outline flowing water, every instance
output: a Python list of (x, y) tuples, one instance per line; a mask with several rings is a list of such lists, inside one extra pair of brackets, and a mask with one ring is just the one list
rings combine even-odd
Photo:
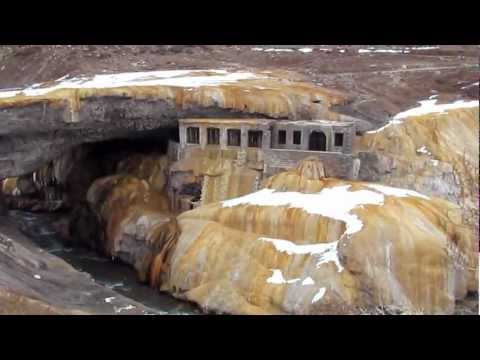
[(61, 258), (78, 270), (89, 273), (96, 283), (143, 304), (148, 307), (155, 310), (160, 314), (185, 315), (201, 314), (201, 310), (193, 305), (174, 298), (169, 294), (161, 293), (145, 284), (138, 282), (135, 271), (126, 264), (100, 256), (94, 252), (83, 248), (65, 246), (62, 237), (51, 224), (60, 216), (53, 213), (33, 213), (24, 211), (10, 210), (9, 217), (17, 223), (21, 231), (38, 245), (42, 249)]

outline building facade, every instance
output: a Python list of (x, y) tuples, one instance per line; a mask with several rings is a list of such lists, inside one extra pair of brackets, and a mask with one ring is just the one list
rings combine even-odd
[(293, 121), (262, 119), (179, 119), (180, 151), (190, 147), (205, 149), (211, 148), (244, 150), (249, 149), (260, 149), (264, 150), (273, 149), (311, 151), (351, 154), (353, 141), (355, 134), (355, 122), (337, 122), (320, 120), (300, 121)]

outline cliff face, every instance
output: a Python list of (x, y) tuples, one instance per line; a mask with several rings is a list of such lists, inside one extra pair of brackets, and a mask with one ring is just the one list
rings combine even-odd
[(442, 313), (453, 313), (455, 299), (465, 296), (472, 272), (468, 269), (473, 239), (470, 233), (461, 226), (460, 209), (455, 205), (443, 200), (427, 197), (415, 192), (372, 184), (320, 178), (322, 171), (315, 160), (308, 160), (299, 166), (298, 170), (278, 174), (267, 181), (265, 189), (242, 197), (204, 206), (182, 214), (178, 218), (180, 236), (160, 274), (153, 267), (154, 283), (162, 289), (199, 304), (207, 310), (240, 314), (286, 313), (301, 314), (354, 313), (373, 310), (378, 307), (397, 308), (407, 312)]

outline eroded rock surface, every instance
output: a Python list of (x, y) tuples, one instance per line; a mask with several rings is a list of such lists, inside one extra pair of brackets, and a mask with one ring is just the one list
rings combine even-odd
[(104, 230), (100, 235), (103, 239), (103, 251), (113, 258), (117, 257), (131, 265), (137, 270), (140, 280), (145, 281), (149, 273), (149, 269), (154, 256), (161, 252), (163, 248), (177, 238), (177, 225), (175, 216), (169, 212), (169, 201), (165, 195), (153, 189), (151, 185), (145, 180), (137, 178), (131, 175), (113, 175), (95, 181), (88, 192), (87, 198), (91, 207), (97, 215)]
[(177, 296), (198, 303), (206, 310), (238, 314), (296, 314), (359, 313), (381, 307), (399, 308), (408, 313), (450, 313), (454, 311), (455, 299), (465, 296), (475, 274), (469, 265), (476, 254), (471, 253), (473, 238), (461, 225), (460, 207), (443, 200), (427, 197), (416, 192), (367, 183), (351, 182), (321, 178), (321, 168), (314, 172), (315, 160), (310, 160), (297, 170), (279, 174), (269, 179), (264, 190), (238, 198), (204, 206), (184, 213), (178, 217), (180, 235), (166, 262), (153, 280), (156, 286)]
[(479, 214), (478, 210), (479, 188), (478, 182), (479, 164), (479, 112), (478, 101), (443, 104), (435, 104), (435, 100), (423, 101), (421, 106), (407, 111), (394, 118), (389, 125), (377, 130), (368, 132), (358, 139), (357, 150), (372, 151), (373, 153), (361, 155), (362, 163), (359, 175), (362, 180), (376, 181), (389, 185), (407, 188), (448, 200), (459, 205), (462, 209), (462, 222), (478, 240), (472, 243), (472, 253), (479, 254), (478, 235)]

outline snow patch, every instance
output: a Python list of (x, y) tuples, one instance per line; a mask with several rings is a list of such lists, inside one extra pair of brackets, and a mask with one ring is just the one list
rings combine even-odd
[(32, 276), (36, 279), (41, 279), (41, 276), (37, 274), (36, 274)]
[(430, 153), (424, 144), (423, 146), (417, 149), (416, 152), (419, 153), (425, 154), (430, 156), (432, 155), (431, 152)]
[(415, 47), (407, 48), (405, 49), (420, 50), (431, 50), (440, 48), (437, 46), (421, 46), (419, 47)]
[(104, 300), (106, 303), (110, 303), (116, 298), (114, 297), (107, 297), (109, 298), (105, 298)]
[(317, 293), (316, 293), (312, 299), (311, 303), (313, 304), (322, 299), (326, 291), (326, 289), (325, 287), (321, 287)]
[(384, 126), (380, 128), (375, 130), (369, 131), (366, 133), (377, 133), (392, 125), (396, 125), (402, 123), (404, 119), (411, 117), (424, 115), (434, 113), (443, 113), (446, 111), (455, 109), (472, 108), (479, 106), (479, 101), (475, 100), (471, 101), (459, 100), (452, 103), (442, 104), (436, 104), (438, 99), (431, 99), (427, 100), (419, 101), (420, 106), (399, 113), (395, 115), (391, 121)]
[(388, 196), (405, 197), (418, 197), (429, 200), (429, 197), (412, 190), (397, 188), (387, 186), (378, 184), (369, 184), (368, 187), (380, 192)]
[(474, 83), (460, 88), (463, 89), (467, 89), (471, 87), (478, 86), (479, 86), (479, 82), (476, 82)]
[(304, 255), (306, 254), (311, 255), (317, 258), (317, 269), (321, 265), (328, 262), (333, 262), (336, 264), (338, 273), (339, 272), (343, 271), (343, 267), (339, 261), (337, 249), (338, 245), (338, 241), (328, 243), (310, 244), (298, 245), (290, 241), (282, 239), (277, 239), (264, 237), (260, 237), (259, 240), (272, 243), (278, 251), (285, 252), (290, 255)]
[(313, 49), (311, 48), (302, 48), (300, 49), (297, 50), (304, 53), (309, 53), (313, 51)]
[(459, 100), (452, 103), (442, 104), (436, 104), (437, 100), (433, 99), (434, 100), (428, 100), (420, 101), (420, 106), (416, 107), (400, 113), (394, 116), (394, 120), (402, 119), (414, 116), (419, 116), (431, 113), (443, 113), (449, 110), (464, 108), (471, 108), (480, 106), (478, 100), (471, 101)]
[[(230, 73), (225, 70), (176, 70), (174, 71), (160, 71), (107, 74), (96, 75), (92, 77), (77, 77), (68, 79), (62, 78), (55, 81), (55, 85), (47, 87), (43, 87), (47, 84), (36, 84), (21, 90), (0, 92), (0, 98), (7, 98), (19, 95), (32, 96), (41, 96), (58, 89), (104, 88), (112, 88), (128, 86), (161, 86), (189, 87), (212, 86), (244, 80), (258, 78), (260, 76), (247, 72), (238, 72)], [(196, 75), (205, 72), (210, 73), (210, 75)]]
[(360, 49), (359, 48), (358, 53), (407, 53), (411, 52), (409, 50), (399, 49), (374, 49), (368, 48), (370, 49)]
[(127, 305), (127, 306), (116, 308), (118, 307), (114, 307), (114, 309), (115, 313), (119, 313), (125, 310), (130, 310), (136, 308), (135, 306), (131, 305)]
[(334, 187), (322, 189), (319, 193), (306, 194), (298, 192), (277, 192), (273, 189), (264, 189), (241, 197), (221, 202), (223, 207), (231, 207), (241, 205), (276, 206), (287, 206), (302, 209), (308, 213), (315, 214), (346, 222), (346, 229), (345, 234), (349, 235), (358, 232), (364, 225), (355, 214), (349, 212), (359, 205), (382, 205), (384, 199), (383, 195), (368, 190), (348, 191), (351, 185), (342, 185)]
[(291, 52), (295, 51), (293, 49), (283, 48), (269, 48), (264, 51), (266, 52)]
[(310, 277), (305, 278), (302, 282), (302, 285), (313, 285), (315, 284), (314, 280)]
[(289, 280), (285, 280), (283, 276), (282, 271), (279, 269), (271, 269), (273, 272), (272, 276), (267, 279), (267, 283), (278, 284), (287, 284), (294, 283), (300, 280), (299, 278)]

